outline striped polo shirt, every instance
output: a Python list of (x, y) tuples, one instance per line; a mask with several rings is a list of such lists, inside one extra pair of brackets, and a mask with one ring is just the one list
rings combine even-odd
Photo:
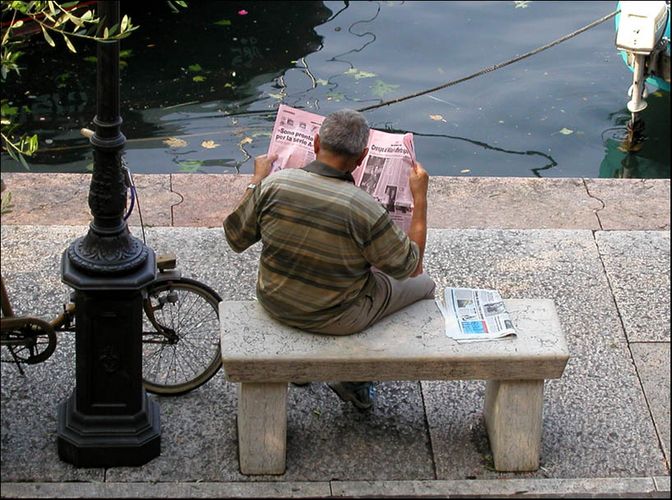
[(418, 246), (391, 219), (383, 206), (363, 190), (355, 186), (351, 175), (315, 161), (301, 169), (286, 169), (268, 176), (224, 221), (226, 239), (234, 252), (241, 252), (261, 239), (262, 245), (257, 284), (257, 298), (270, 315), (285, 324), (307, 330), (324, 326), (336, 319), (359, 298), (372, 291), (375, 285), (371, 270), (372, 266), (397, 279), (407, 278), (415, 269), (419, 258)]

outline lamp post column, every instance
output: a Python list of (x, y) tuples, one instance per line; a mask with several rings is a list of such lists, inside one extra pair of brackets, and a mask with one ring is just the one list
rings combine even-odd
[[(160, 454), (160, 419), (158, 403), (147, 396), (142, 383), (142, 289), (155, 278), (156, 262), (153, 250), (131, 235), (123, 215), (126, 206), (127, 190), (121, 166), (121, 154), (126, 140), (121, 131), (119, 76), (119, 40), (97, 44), (97, 113), (94, 119), (95, 133), (90, 139), (94, 149), (94, 166), (88, 200), (93, 218), (86, 235), (75, 240), (62, 255), (62, 281), (75, 290), (76, 319), (76, 384), (71, 396), (59, 405), (57, 434), (58, 452), (61, 459), (77, 466), (98, 467), (142, 465)], [(119, 23), (120, 13), (119, 1), (98, 1), (97, 7), (102, 29)]]

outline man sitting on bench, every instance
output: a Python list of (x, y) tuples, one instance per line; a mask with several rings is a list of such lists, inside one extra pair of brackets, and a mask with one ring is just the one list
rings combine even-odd
[[(253, 177), (239, 205), (224, 221), (225, 237), (233, 251), (240, 253), (261, 239), (262, 247), (256, 292), (258, 300), (271, 317), (287, 325), (311, 332), (334, 335), (347, 335), (359, 332), (386, 316), (422, 299), (434, 298), (435, 283), (423, 270), (423, 258), (426, 240), (427, 194), (429, 175), (417, 161), (411, 170), (409, 182), (414, 204), (411, 225), (408, 236), (392, 220), (383, 206), (365, 191), (355, 186), (352, 173), (366, 156), (369, 128), (364, 116), (354, 110), (341, 110), (326, 117), (314, 140), (316, 160), (300, 169), (286, 169), (269, 176), (274, 157), (260, 156), (255, 159)], [(343, 401), (351, 401), (359, 410), (372, 408), (375, 398), (375, 388), (372, 382), (336, 382), (328, 384)]]

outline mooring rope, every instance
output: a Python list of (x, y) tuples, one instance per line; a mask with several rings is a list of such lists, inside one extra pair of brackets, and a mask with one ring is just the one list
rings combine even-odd
[(556, 40), (522, 55), (513, 58), (501, 63), (496, 64), (464, 77), (456, 79), (430, 89), (418, 92), (402, 97), (386, 101), (373, 105), (358, 109), (357, 111), (362, 112), (401, 102), (416, 97), (432, 93), (496, 70), (509, 65), (536, 54), (561, 43), (610, 19), (618, 14), (621, 10), (617, 10), (583, 27)]

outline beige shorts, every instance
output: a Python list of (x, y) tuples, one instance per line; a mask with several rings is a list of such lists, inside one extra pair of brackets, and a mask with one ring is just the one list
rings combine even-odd
[(358, 300), (346, 311), (332, 322), (318, 329), (310, 329), (314, 332), (333, 335), (347, 335), (360, 332), (384, 317), (420, 300), (434, 298), (435, 282), (426, 274), (402, 280), (397, 280), (375, 269), (373, 273), (376, 283), (374, 290)]

